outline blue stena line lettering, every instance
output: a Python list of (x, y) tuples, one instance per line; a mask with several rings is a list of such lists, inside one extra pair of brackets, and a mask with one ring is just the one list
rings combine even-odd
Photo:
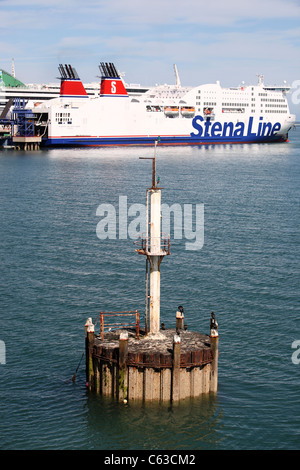
[[(214, 122), (207, 119), (204, 123), (204, 118), (200, 115), (193, 117), (192, 126), (198, 133), (193, 132), (190, 134), (192, 138), (207, 137), (212, 137), (216, 138), (221, 137), (243, 137), (241, 136), (253, 137), (274, 136), (281, 128), (281, 124), (277, 121), (273, 126), (271, 122), (262, 122), (264, 117), (260, 116), (257, 133), (253, 132), (253, 117), (251, 116), (248, 123), (247, 128), (245, 122), (238, 122), (234, 124), (233, 122)], [(245, 133), (245, 127), (247, 132)]]

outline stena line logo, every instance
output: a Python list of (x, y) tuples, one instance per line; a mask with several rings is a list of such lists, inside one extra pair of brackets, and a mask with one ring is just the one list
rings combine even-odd
[(111, 84), (111, 93), (114, 94), (116, 93), (116, 81), (112, 81)]
[(226, 122), (222, 123), (220, 122), (204, 121), (204, 118), (200, 115), (198, 115), (193, 118), (192, 124), (197, 133), (193, 132), (190, 134), (192, 138), (207, 137), (221, 138), (222, 137), (237, 137), (235, 138), (246, 136), (250, 138), (253, 137), (262, 137), (275, 135), (281, 128), (281, 124), (277, 121), (274, 125), (270, 122), (263, 122), (263, 117), (261, 116), (258, 123), (257, 132), (253, 128), (253, 117), (250, 117), (248, 123), (240, 122), (235, 123), (231, 122)]

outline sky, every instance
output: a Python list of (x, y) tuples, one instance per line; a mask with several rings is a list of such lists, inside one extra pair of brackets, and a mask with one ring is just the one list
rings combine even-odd
[(173, 63), (177, 65), (182, 86), (193, 86), (220, 81), (221, 86), (237, 86), (243, 81), (247, 84), (257, 84), (257, 74), (262, 74), (266, 84), (282, 84), (285, 79), (292, 87), (291, 104), (298, 109), (300, 79), (300, 0), (100, 0), (0, 0), (0, 67), (10, 72), (13, 57), (17, 78), (26, 83), (47, 83), (57, 81), (59, 64), (71, 64), (85, 83), (98, 80), (100, 61), (113, 62), (118, 70), (123, 73), (126, 83), (139, 83), (146, 86), (175, 82)]

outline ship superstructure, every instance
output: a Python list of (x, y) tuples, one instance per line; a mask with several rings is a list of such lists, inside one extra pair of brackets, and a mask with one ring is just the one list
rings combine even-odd
[[(13, 72), (10, 73), (0, 68), (0, 115), (9, 101), (11, 104), (14, 99), (25, 100), (27, 107), (33, 107), (43, 102), (60, 96), (60, 82), (48, 83), (24, 83), (16, 78)], [(146, 92), (150, 87), (144, 87), (139, 84), (126, 84), (126, 89), (129, 95), (134, 96), (138, 96)], [(99, 94), (100, 85), (98, 81), (88, 83), (84, 83), (84, 88), (89, 96), (93, 96)]]
[(290, 129), (295, 121), (295, 116), (290, 113), (286, 95), (290, 88), (285, 85), (281, 87), (266, 87), (261, 75), (257, 85), (242, 85), (230, 88), (222, 88), (219, 82), (192, 87), (182, 87), (176, 70), (176, 84), (152, 87), (145, 93), (135, 96), (129, 95), (122, 80), (113, 63), (100, 63), (101, 80), (99, 93), (89, 96), (77, 74), (71, 66), (60, 66), (61, 80), (59, 97), (43, 103), (35, 107), (34, 112), (36, 116), (36, 129), (43, 137), (42, 141), (44, 145), (73, 146), (96, 145), (143, 145), (152, 144), (159, 138), (160, 144), (175, 145), (197, 145), (205, 143), (272, 142), (286, 141)]

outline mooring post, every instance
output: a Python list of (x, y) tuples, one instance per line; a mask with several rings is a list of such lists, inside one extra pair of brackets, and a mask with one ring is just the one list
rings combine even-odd
[(135, 313), (136, 315), (136, 338), (139, 339), (139, 328), (140, 330), (139, 323), (139, 313), (136, 309)]
[(85, 325), (85, 329), (86, 349), (86, 384), (90, 391), (92, 388), (93, 380), (94, 376), (93, 363), (92, 351), (94, 342), (94, 325), (91, 318), (88, 318), (88, 319)]
[(102, 342), (104, 339), (104, 316), (102, 311), (100, 314), (100, 331)]
[(216, 393), (218, 386), (218, 353), (219, 355), (218, 347), (219, 341), (218, 324), (216, 320), (214, 312), (211, 312), (210, 326), (210, 330), (211, 348), (213, 356), (213, 360), (211, 364), (210, 381), (210, 392)]
[(86, 384), (88, 387), (88, 368), (89, 360), (88, 347), (87, 330), (89, 325), (92, 324), (92, 318), (88, 318), (86, 321), (85, 326), (85, 347), (86, 365)]
[(172, 376), (172, 388), (171, 392), (172, 401), (179, 401), (180, 397), (180, 366), (181, 344), (181, 340), (180, 335), (176, 334), (173, 339), (173, 353)]
[(176, 313), (176, 330), (180, 330), (184, 328), (184, 309), (181, 305), (180, 307), (179, 305), (178, 310)]
[(119, 365), (118, 378), (119, 376), (118, 392), (119, 400), (127, 400), (128, 383), (127, 372), (128, 345), (128, 332), (126, 331), (120, 333), (119, 342)]
[(87, 334), (88, 326), (92, 324), (92, 318), (89, 317), (86, 322), (85, 325), (85, 338), (87, 338)]

